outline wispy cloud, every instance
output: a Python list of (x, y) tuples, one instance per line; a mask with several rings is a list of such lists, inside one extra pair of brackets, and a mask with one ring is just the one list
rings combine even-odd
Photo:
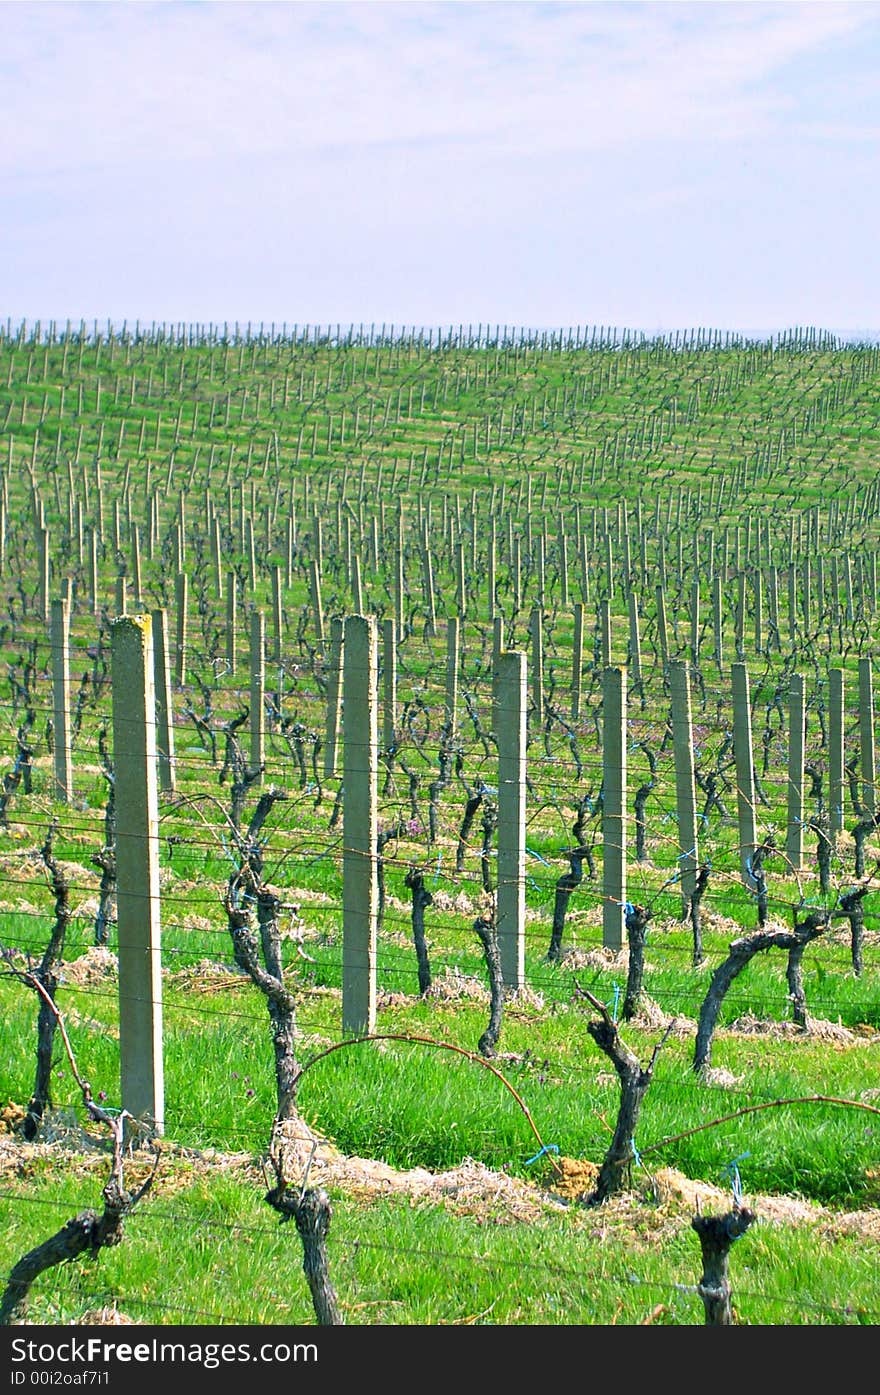
[(279, 3), (154, 2), (52, 3), (0, 0), (0, 309), (3, 313), (321, 320), (374, 318), (440, 323), (474, 319), (527, 323), (709, 324), (880, 323), (872, 238), (880, 213), (875, 175), (880, 112), (880, 3), (825, 0), (741, 3), (614, 2), (374, 0)]
[(565, 150), (601, 151), (672, 139), (706, 143), (759, 134), (790, 110), (795, 99), (770, 80), (796, 60), (880, 24), (874, 4), (406, 3), (172, 3), (1, 4), (2, 54), (0, 61), (0, 171), (8, 174), (96, 163), (120, 168), (132, 162), (245, 156), (287, 158), (335, 147), (375, 147), (397, 142), (461, 143), (522, 156)]

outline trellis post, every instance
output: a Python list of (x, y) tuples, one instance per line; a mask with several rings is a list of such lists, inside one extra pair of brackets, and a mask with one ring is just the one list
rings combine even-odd
[(152, 1132), (162, 1133), (164, 1121), (164, 1075), (162, 1025), (162, 990), (158, 840), (158, 804), (152, 622), (149, 615), (119, 617), (111, 622), (112, 716), (116, 811), (117, 916), (120, 1017), (121, 1106), (136, 1119), (144, 1120)]
[(55, 797), (65, 803), (69, 803), (73, 796), (70, 730), (69, 622), (69, 605), (66, 599), (58, 599), (51, 602), (50, 638), (52, 661)]
[(378, 647), (376, 622), (372, 616), (350, 616), (345, 619), (343, 642), (343, 744), (344, 748), (343, 803), (343, 919), (342, 1028), (344, 1035), (359, 1036), (373, 1032), (376, 1020), (376, 954), (378, 891), (377, 866), (378, 800), (378, 720), (377, 703)]
[(602, 822), (603, 850), (603, 946), (615, 952), (621, 950), (624, 939), (626, 888), (626, 798), (627, 776), (626, 737), (627, 675), (623, 666), (609, 666), (604, 669), (602, 683), (603, 727), (603, 799)]
[(159, 788), (164, 793), (172, 792), (175, 787), (174, 738), (172, 711), (172, 688), (169, 655), (168, 620), (167, 611), (163, 608), (152, 610), (153, 666), (156, 718), (157, 728), (156, 732)]
[(525, 848), (527, 663), (524, 651), (508, 650), (497, 654), (495, 674), (494, 721), (498, 752), (497, 902), (496, 923), (503, 981), (507, 987), (520, 990), (525, 984)]
[(792, 674), (789, 689), (789, 735), (786, 852), (792, 870), (799, 871), (803, 865), (804, 837), (804, 772), (805, 750), (805, 696), (803, 674)]
[(745, 885), (751, 890), (755, 885), (750, 863), (756, 846), (756, 829), (753, 749), (748, 671), (744, 662), (731, 665), (734, 721), (734, 743), (741, 870)]
[(692, 720), (690, 685), (687, 663), (680, 660), (671, 660), (669, 669), (676, 793), (680, 874), (684, 917), (688, 914), (696, 884), (696, 877), (699, 863)]

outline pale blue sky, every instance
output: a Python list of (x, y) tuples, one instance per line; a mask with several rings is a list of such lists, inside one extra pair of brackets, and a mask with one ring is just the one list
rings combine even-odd
[(880, 330), (880, 4), (787, 0), (783, 3), (491, 3), (360, 0), (356, 3), (29, 3), (0, 3), (0, 317), (400, 323), (438, 325), (485, 321), (538, 327), (601, 324), (656, 330), (706, 326), (760, 331), (809, 324), (851, 332)]

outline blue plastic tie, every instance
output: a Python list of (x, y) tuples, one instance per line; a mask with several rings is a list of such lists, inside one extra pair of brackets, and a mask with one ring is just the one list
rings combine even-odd
[(633, 914), (635, 909), (634, 904), (628, 901), (624, 905), (624, 910), (626, 915), (629, 916)]
[(546, 866), (552, 868), (552, 865), (538, 853), (531, 849), (527, 846), (525, 850), (532, 857), (536, 859)]
[[(613, 986), (614, 995), (613, 999), (612, 1020), (616, 1025), (617, 1019), (620, 994), (620, 990), (619, 986), (616, 982)], [(611, 1006), (610, 1002), (607, 1006)]]
[(697, 853), (697, 849), (696, 846), (687, 852), (682, 852), (676, 860), (680, 861), (690, 857), (695, 857)]
[(631, 1143), (633, 1158), (637, 1166), (642, 1167), (643, 1165), (642, 1160), (634, 1140), (631, 1140)]
[(742, 1200), (742, 1188), (740, 1175), (738, 1165), (739, 1162), (749, 1157), (750, 1153), (746, 1151), (735, 1158), (725, 1166), (724, 1173), (731, 1179), (734, 1204), (739, 1206)]
[(438, 853), (436, 868), (434, 878), (435, 883), (439, 878), (440, 874), (440, 870), (442, 859), (442, 851)]
[(238, 864), (231, 851), (228, 843), (224, 835), (221, 832), (220, 837), (221, 843), (228, 859), (234, 868), (238, 869)]
[(526, 1160), (525, 1165), (531, 1165), (540, 1159), (540, 1157), (551, 1152), (560, 1153), (559, 1145), (543, 1145), (534, 1156)]

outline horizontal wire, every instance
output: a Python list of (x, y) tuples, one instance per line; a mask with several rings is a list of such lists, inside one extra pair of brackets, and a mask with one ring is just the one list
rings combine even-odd
[[(678, 1295), (699, 1296), (696, 1283), (686, 1285), (667, 1280), (641, 1278), (635, 1275), (617, 1276), (591, 1271), (587, 1280), (582, 1270), (546, 1261), (521, 1261), (466, 1251), (395, 1245), (358, 1238), (351, 1250), (335, 1257), (335, 1265), (351, 1263), (362, 1250), (395, 1257), (417, 1258), (435, 1264), (464, 1264), (500, 1272), (537, 1274), (572, 1280), (586, 1296), (593, 1285), (620, 1288), (636, 1287)], [(812, 1298), (789, 1292), (782, 1296), (737, 1286), (733, 1294), (737, 1301), (766, 1302), (794, 1312), (805, 1310), (825, 1315), (877, 1318), (880, 1310), (847, 1301), (846, 1307), (833, 1304), (819, 1304)], [(115, 1305), (126, 1304), (172, 1313), (189, 1313), (230, 1323), (237, 1319), (174, 1302), (143, 1299), (118, 1293), (108, 1285), (101, 1289), (88, 1291), (77, 1283), (78, 1269), (71, 1265), (72, 1287), (80, 1297), (113, 1298)], [(129, 1223), (179, 1225), (192, 1232), (195, 1217), (182, 1212), (174, 1213), (147, 1205), (129, 1216)], [(244, 1234), (259, 1235), (279, 1241), (272, 1249), (280, 1248), (277, 1226), (273, 1228), (216, 1221), (199, 1213), (197, 1220), (199, 1228), (226, 1230), (232, 1235)], [(17, 1193), (0, 1193), (0, 1199), (47, 1206), (63, 1211), (63, 1203), (22, 1196)], [(68, 1285), (41, 1282), (39, 1291), (68, 1292)]]

